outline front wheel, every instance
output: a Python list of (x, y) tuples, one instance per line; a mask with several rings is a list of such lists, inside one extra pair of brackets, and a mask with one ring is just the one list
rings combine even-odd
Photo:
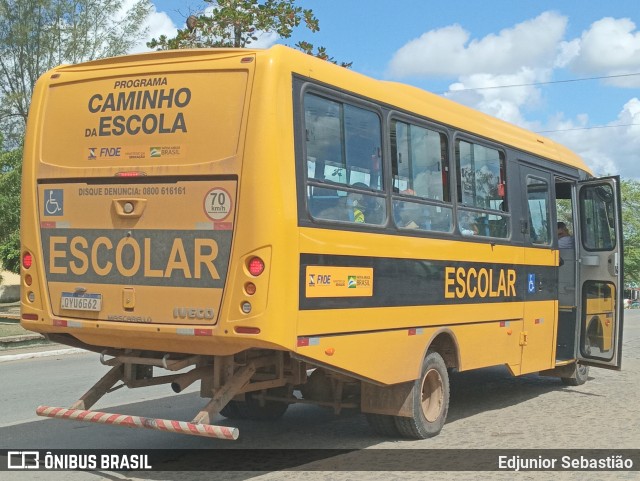
[(422, 366), (421, 376), (415, 383), (412, 392), (412, 417), (396, 417), (395, 422), (399, 432), (402, 436), (415, 439), (423, 439), (435, 436), (441, 431), (447, 417), (450, 393), (448, 372), (444, 361), (440, 354), (434, 351), (428, 351)]

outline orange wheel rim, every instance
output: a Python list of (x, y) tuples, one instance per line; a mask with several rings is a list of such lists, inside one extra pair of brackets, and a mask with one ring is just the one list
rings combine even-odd
[(423, 414), (428, 422), (435, 422), (441, 414), (444, 402), (444, 390), (442, 377), (436, 369), (429, 369), (423, 378), (421, 394), (421, 405)]

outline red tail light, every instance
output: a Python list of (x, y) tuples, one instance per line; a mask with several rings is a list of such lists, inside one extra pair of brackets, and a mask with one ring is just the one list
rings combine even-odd
[(262, 274), (265, 268), (265, 265), (262, 259), (258, 257), (252, 257), (249, 261), (248, 265), (248, 269), (250, 274), (257, 277)]
[(28, 269), (32, 266), (33, 262), (33, 257), (31, 253), (27, 252), (26, 251), (23, 255), (22, 262), (24, 269)]

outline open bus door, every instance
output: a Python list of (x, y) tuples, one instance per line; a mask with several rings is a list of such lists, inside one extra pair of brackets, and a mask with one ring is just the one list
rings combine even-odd
[(623, 258), (620, 192), (620, 177), (616, 176), (585, 181), (578, 183), (578, 209), (577, 216), (579, 231), (577, 247), (579, 289), (577, 347), (576, 357), (583, 364), (620, 370), (621, 360), (623, 317)]

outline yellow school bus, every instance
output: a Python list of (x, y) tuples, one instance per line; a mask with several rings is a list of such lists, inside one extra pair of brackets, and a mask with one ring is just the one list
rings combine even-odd
[[(449, 374), (504, 364), (514, 376), (538, 371), (576, 385), (586, 381), (588, 364), (620, 368), (622, 244), (618, 177), (596, 179), (578, 156), (553, 141), (413, 87), (376, 80), (282, 46), (264, 50), (228, 49), (157, 52), (58, 67), (42, 76), (34, 91), (25, 144), (22, 208), (22, 325), (60, 343), (98, 352), (111, 370), (71, 407), (38, 406), (39, 415), (234, 439), (239, 433), (226, 418), (276, 419), (294, 402), (316, 403), (334, 409), (359, 408), (376, 432), (420, 439), (438, 434), (445, 422), (449, 403)], [(90, 407), (120, 381), (132, 389), (167, 382), (177, 393), (196, 381), (208, 403), (190, 422), (93, 412)], [(570, 245), (560, 246), (557, 238), (558, 202), (570, 203)]]

